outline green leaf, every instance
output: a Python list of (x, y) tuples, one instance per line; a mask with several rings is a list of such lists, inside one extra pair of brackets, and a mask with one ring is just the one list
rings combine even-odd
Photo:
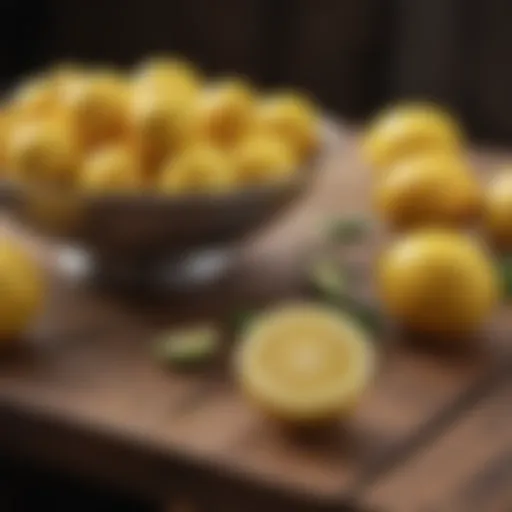
[(371, 225), (368, 219), (362, 216), (354, 216), (336, 218), (330, 221), (327, 228), (327, 238), (332, 241), (343, 244), (354, 244), (360, 242), (370, 233)]
[(347, 293), (347, 277), (339, 264), (331, 260), (319, 260), (312, 265), (309, 277), (309, 281), (315, 291), (322, 295), (322, 298), (336, 301), (343, 298)]
[(350, 297), (346, 297), (341, 305), (342, 309), (352, 316), (369, 332), (374, 336), (381, 334), (384, 326), (383, 316), (377, 307), (367, 302)]
[(221, 334), (217, 329), (211, 326), (199, 326), (161, 333), (154, 344), (154, 355), (157, 361), (163, 364), (168, 364), (174, 366), (187, 367), (199, 365), (212, 359), (216, 354), (220, 346), (220, 342)]
[(252, 310), (238, 310), (233, 313), (230, 320), (230, 323), (234, 331), (238, 333), (246, 330), (257, 316), (257, 312)]

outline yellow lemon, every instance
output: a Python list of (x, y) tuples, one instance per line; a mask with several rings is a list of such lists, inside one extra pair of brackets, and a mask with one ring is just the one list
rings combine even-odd
[(295, 92), (279, 92), (265, 98), (257, 105), (256, 116), (258, 126), (263, 130), (288, 143), (295, 153), (298, 159), (304, 159), (311, 155), (317, 148), (319, 141), (319, 116), (315, 107), (309, 99)]
[(350, 413), (360, 400), (363, 393), (371, 381), (375, 370), (375, 354), (374, 349), (365, 332), (346, 315), (330, 308), (312, 303), (303, 303), (282, 306), (264, 315), (253, 323), (239, 345), (235, 354), (235, 369), (238, 380), (247, 396), (272, 416), (294, 423), (315, 423), (330, 420)]
[(512, 171), (505, 169), (492, 179), (486, 191), (484, 199), (484, 227), (492, 242), (504, 249), (508, 249), (512, 248)]
[(24, 82), (15, 90), (8, 103), (9, 107), (16, 115), (22, 119), (36, 119), (43, 118), (52, 113), (57, 108), (58, 102), (58, 95), (53, 83), (49, 77), (42, 75)]
[(7, 342), (15, 337), (20, 336), (29, 326), (41, 309), (44, 296), (44, 280), (40, 270), (23, 249), (3, 235), (0, 236), (0, 342)]
[(136, 69), (133, 79), (133, 85), (135, 89), (139, 91), (148, 90), (157, 93), (171, 96), (176, 100), (184, 102), (189, 102), (198, 94), (201, 83), (201, 76), (197, 69), (189, 62), (180, 58), (169, 56), (156, 56), (145, 61)]
[(124, 79), (116, 73), (107, 71), (97, 71), (89, 73), (80, 79), (69, 81), (62, 98), (62, 102), (72, 118), (79, 140), (83, 147), (88, 148), (110, 141), (125, 134), (127, 127), (127, 113), (128, 89)]
[(236, 142), (247, 133), (252, 121), (254, 104), (254, 95), (250, 86), (241, 79), (235, 78), (227, 78), (211, 85), (202, 92), (195, 107), (192, 121), (194, 133), (197, 138), (202, 138), (211, 143), (229, 146)]
[(153, 171), (162, 164), (167, 157), (183, 145), (188, 133), (188, 122), (190, 114), (190, 106), (179, 99), (167, 94), (162, 94), (154, 90), (141, 90), (134, 93), (131, 102), (129, 113), (133, 139), (142, 156), (144, 165), (149, 171)]
[(454, 120), (444, 111), (432, 105), (417, 103), (411, 103), (388, 109), (383, 112), (370, 124), (363, 141), (363, 152), (368, 162), (378, 170), (383, 170), (397, 163), (402, 159), (416, 154), (433, 151), (433, 150), (451, 153), (455, 153), (459, 151), (462, 144), (462, 136), (461, 131)]
[(430, 225), (458, 225), (473, 219), (480, 210), (482, 195), (479, 183), (461, 158), (436, 153), (416, 156), (403, 161), (391, 169), (375, 186), (375, 204), (382, 218), (393, 226), (399, 228), (409, 228)]
[(48, 76), (55, 89), (58, 96), (58, 101), (60, 105), (62, 97), (66, 95), (69, 88), (75, 87), (77, 83), (87, 78), (87, 70), (79, 64), (71, 62), (63, 62), (56, 65), (48, 71)]
[(232, 163), (225, 153), (214, 147), (202, 144), (198, 144), (188, 148), (181, 154), (172, 159), (163, 167), (159, 181), (159, 189), (165, 193), (174, 194), (185, 192), (221, 192), (232, 189), (235, 183)]
[(15, 178), (22, 181), (31, 182), (45, 182), (49, 184), (70, 184), (75, 178), (79, 155), (72, 132), (66, 124), (54, 121), (34, 121), (25, 123), (18, 123), (12, 128), (7, 145), (9, 168)]
[(10, 114), (5, 110), (0, 111), (0, 176), (1, 176), (7, 173), (8, 159), (7, 161), (8, 141), (10, 136), (10, 132), (12, 125)]
[(143, 185), (143, 175), (140, 163), (134, 151), (122, 145), (114, 145), (101, 148), (89, 155), (83, 163), (80, 174), (80, 185), (82, 189), (93, 192), (118, 192), (136, 191), (141, 189)]
[(405, 325), (428, 334), (454, 336), (469, 334), (480, 327), (493, 311), (499, 297), (499, 280), (492, 262), (482, 248), (470, 238), (462, 234), (440, 229), (430, 229), (408, 235), (394, 243), (385, 250), (379, 263), (377, 276), (378, 286), (381, 298), (389, 313)]
[(233, 153), (234, 165), (238, 181), (243, 184), (250, 184), (272, 182), (280, 181), (288, 179), (296, 172), (298, 164), (289, 146), (279, 139), (265, 134), (256, 134), (245, 139), (240, 145), (236, 147)]

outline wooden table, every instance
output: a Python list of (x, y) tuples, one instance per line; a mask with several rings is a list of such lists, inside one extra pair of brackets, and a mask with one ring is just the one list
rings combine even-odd
[[(304, 255), (317, 246), (320, 221), (335, 212), (369, 209), (369, 174), (356, 155), (354, 137), (339, 128), (330, 129), (334, 143), (308, 196), (250, 242), (229, 278), (196, 294), (173, 295), (162, 303), (122, 299), (71, 284), (52, 271), (52, 254), (42, 243), (29, 237), (24, 239), (49, 267), (52, 289), (44, 317), (29, 338), (27, 348), (0, 363), (0, 450), (9, 454), (147, 496), (162, 504), (162, 510), (258, 511), (262, 509), (296, 511), (382, 510), (386, 511), (509, 512), (512, 508), (512, 321), (506, 311), (499, 313), (477, 352), (458, 357), (435, 355), (402, 343), (386, 351), (376, 385), (348, 423), (318, 438), (296, 438), (263, 418), (245, 402), (231, 382), (227, 354), (205, 372), (189, 375), (164, 371), (149, 356), (150, 343), (157, 333), (173, 324), (206, 317), (224, 319), (239, 305), (269, 302), (293, 295), (302, 281), (300, 265)], [(489, 167), (489, 158), (477, 158), (479, 167)], [(20, 234), (6, 222), (3, 229)]]

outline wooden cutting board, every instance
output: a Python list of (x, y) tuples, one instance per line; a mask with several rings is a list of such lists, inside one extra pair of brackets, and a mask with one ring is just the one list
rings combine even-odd
[[(317, 247), (319, 223), (333, 213), (369, 209), (369, 174), (358, 159), (354, 137), (341, 128), (330, 128), (334, 143), (324, 162), (317, 181), (307, 197), (247, 244), (234, 270), (221, 282), (194, 294), (179, 293), (159, 302), (116, 297), (67, 282), (54, 270), (52, 250), (6, 221), (2, 228), (20, 237), (45, 261), (52, 284), (47, 310), (23, 350), (0, 363), (0, 447), (3, 451), (152, 497), (162, 503), (183, 499), (201, 510), (282, 510), (327, 511), (365, 504), (382, 506), (401, 484), (392, 476), (389, 485), (384, 478), (398, 467), (406, 467), (410, 457), (438, 439), (452, 450), (460, 449), (442, 434), (471, 406), (497, 386), (512, 357), (511, 343), (512, 321), (504, 311), (489, 328), (478, 351), (465, 356), (449, 358), (412, 348), (409, 344), (391, 344), (383, 353), (380, 372), (374, 387), (351, 420), (323, 436), (301, 438), (284, 431), (251, 408), (232, 383), (229, 366), (230, 345), (237, 340), (227, 340), (225, 354), (207, 371), (197, 374), (183, 374), (163, 370), (150, 357), (150, 345), (156, 334), (172, 325), (207, 318), (222, 322), (238, 307), (255, 303), (268, 303), (292, 295), (302, 282), (300, 263), (305, 253)], [(425, 479), (435, 464), (411, 464), (418, 479)], [(373, 239), (361, 259), (369, 264), (376, 250)]]
[(432, 444), (419, 449), (406, 463), (396, 468), (369, 489), (366, 498), (367, 505), (372, 509), (405, 512), (424, 510), (433, 510), (441, 512), (506, 512), (512, 509), (512, 373), (498, 388), (488, 395), (477, 400), (470, 409)]

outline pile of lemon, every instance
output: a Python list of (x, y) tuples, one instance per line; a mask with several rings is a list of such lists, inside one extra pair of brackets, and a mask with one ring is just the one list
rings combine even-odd
[[(494, 309), (500, 294), (500, 285), (495, 262), (484, 241), (488, 240), (491, 246), (512, 247), (512, 170), (503, 170), (487, 185), (480, 182), (470, 164), (465, 149), (465, 139), (459, 124), (444, 110), (433, 105), (416, 103), (397, 106), (378, 115), (367, 131), (363, 144), (363, 152), (375, 173), (374, 188), (375, 207), (380, 217), (400, 235), (384, 250), (377, 273), (382, 301), (392, 315), (408, 326), (423, 332), (450, 339), (462, 339), (480, 327)], [(484, 236), (473, 236), (480, 231)]]
[(363, 143), (363, 152), (375, 175), (375, 203), (377, 211), (386, 222), (400, 231), (428, 225), (460, 227), (481, 223), (489, 239), (493, 244), (506, 249), (512, 249), (512, 166), (497, 173), (488, 185), (479, 182), (467, 158), (465, 134), (454, 118), (441, 108), (432, 104), (410, 103), (391, 108), (379, 114), (367, 130)]
[(95, 68), (76, 65), (64, 65), (46, 71), (22, 83), (7, 99), (0, 108), (0, 167), (10, 180), (64, 187), (73, 187), (96, 193), (115, 192), (138, 192), (151, 189), (168, 195), (202, 191), (215, 192), (290, 179), (317, 149), (319, 122), (316, 106), (309, 98), (295, 91), (281, 91), (260, 95), (250, 83), (239, 77), (228, 77), (206, 82), (199, 71), (188, 61), (172, 57), (155, 57), (144, 61), (128, 74), (109, 68)]

